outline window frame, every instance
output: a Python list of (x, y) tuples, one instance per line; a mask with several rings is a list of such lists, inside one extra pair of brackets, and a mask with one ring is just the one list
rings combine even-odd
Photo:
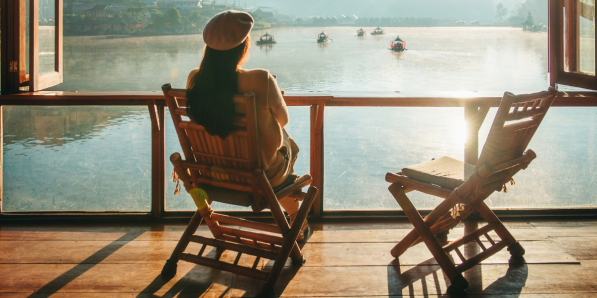
[[(580, 4), (589, 5), (579, 0), (548, 0), (549, 10), (548, 14), (549, 26), (548, 33), (549, 55), (548, 64), (550, 75), (550, 85), (553, 86), (560, 84), (593, 90), (597, 90), (597, 74), (584, 72), (579, 70), (580, 59), (579, 54), (580, 45), (578, 16), (579, 18), (578, 5)], [(597, 54), (595, 61), (597, 70)], [(595, 12), (592, 17), (595, 19)], [(597, 51), (597, 41), (595, 47)]]
[[(2, 94), (20, 93), (22, 87), (28, 87), (28, 91), (38, 91), (62, 83), (63, 79), (63, 0), (54, 0), (55, 10), (55, 43), (54, 48), (55, 54), (54, 71), (41, 75), (39, 73), (39, 0), (2, 0), (2, 40), (8, 42), (2, 44)], [(27, 53), (26, 47), (27, 26), (27, 14), (26, 9), (27, 1), (29, 1), (29, 62), (28, 75), (26, 67)]]

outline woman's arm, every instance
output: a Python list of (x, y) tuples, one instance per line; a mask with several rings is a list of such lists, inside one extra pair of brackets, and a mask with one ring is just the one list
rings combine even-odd
[(193, 77), (199, 70), (199, 68), (196, 68), (192, 70), (189, 74), (187, 79), (187, 83), (186, 87), (187, 89), (190, 88), (190, 84)]
[(285, 127), (289, 121), (289, 117), (288, 110), (280, 90), (278, 86), (276, 81), (270, 73), (269, 75), (268, 104), (270, 111), (281, 127)]

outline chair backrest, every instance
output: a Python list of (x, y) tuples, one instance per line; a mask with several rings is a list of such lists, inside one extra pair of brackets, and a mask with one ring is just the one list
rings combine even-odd
[(251, 193), (256, 204), (260, 202), (262, 198), (259, 191), (257, 180), (253, 175), (254, 171), (261, 168), (258, 141), (257, 119), (254, 93), (249, 92), (242, 95), (234, 95), (234, 100), (236, 114), (233, 123), (237, 129), (225, 138), (210, 135), (203, 126), (196, 123), (189, 119), (183, 119), (183, 115), (187, 117), (186, 102), (187, 89), (173, 89), (169, 83), (162, 86), (165, 97), (183, 152), (185, 160), (182, 166), (189, 168), (192, 182), (196, 184), (207, 184), (216, 187)]
[(556, 88), (550, 87), (549, 90), (530, 94), (519, 95), (515, 95), (509, 92), (504, 94), (492, 125), (486, 142), (476, 165), (476, 170), (486, 164), (491, 166), (511, 160), (522, 156), (537, 129), (554, 100), (557, 93)]

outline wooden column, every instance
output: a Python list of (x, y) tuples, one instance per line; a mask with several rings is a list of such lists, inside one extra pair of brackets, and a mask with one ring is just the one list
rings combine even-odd
[(557, 81), (558, 71), (563, 70), (562, 64), (563, 60), (563, 38), (562, 40), (563, 24), (562, 17), (563, 13), (560, 4), (560, 0), (549, 0), (548, 37), (548, 62), (549, 82), (550, 86), (555, 87)]
[(466, 103), (464, 110), (464, 116), (466, 124), (467, 134), (465, 143), (464, 162), (475, 165), (477, 163), (479, 154), (478, 145), (478, 132), (489, 110), (489, 104), (485, 104), (480, 108), (478, 103)]
[(323, 127), (325, 100), (321, 100), (316, 104), (311, 106), (311, 120), (310, 126), (311, 130), (310, 137), (311, 135), (310, 148), (311, 152), (310, 161), (310, 170), (313, 181), (313, 185), (319, 190), (314, 203), (314, 215), (318, 217), (322, 215), (323, 209), (324, 177), (324, 136)]
[[(3, 146), (0, 146), (0, 213), (2, 213), (3, 207)], [(0, 145), (3, 145), (3, 133), (4, 135), (3, 128), (3, 108), (0, 104)]]
[(164, 115), (165, 109), (163, 105), (156, 105), (154, 101), (148, 101), (148, 105), (152, 126), (152, 178), (152, 203), (151, 211), (154, 218), (159, 218), (164, 209), (165, 191), (165, 126)]

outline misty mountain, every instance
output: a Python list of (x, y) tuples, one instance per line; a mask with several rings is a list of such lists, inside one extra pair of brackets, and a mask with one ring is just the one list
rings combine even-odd
[[(482, 20), (490, 20), (494, 18), (496, 13), (496, 0), (367, 0), (300, 0), (250, 0), (246, 2), (247, 6), (258, 7), (262, 6), (276, 8), (279, 13), (301, 17), (314, 16), (328, 16), (355, 15), (360, 18), (365, 17), (418, 17), (444, 19)], [(506, 0), (504, 4), (512, 4), (518, 1)], [(223, 1), (221, 0), (217, 2), (227, 2), (232, 4), (234, 0)], [(243, 5), (243, 0), (239, 0), (235, 3)]]

